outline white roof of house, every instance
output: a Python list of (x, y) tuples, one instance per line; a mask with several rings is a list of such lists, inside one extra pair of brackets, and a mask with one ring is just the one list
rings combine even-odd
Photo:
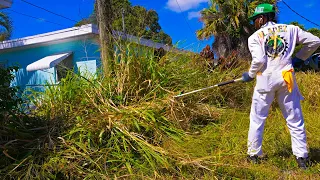
[(16, 39), (0, 42), (0, 50), (8, 49), (13, 48), (30, 45), (33, 45), (47, 43), (55, 41), (63, 40), (71, 38), (76, 38), (80, 36), (92, 35), (93, 34), (98, 34), (98, 29), (95, 25), (91, 24), (87, 24), (89, 25), (85, 25), (78, 27), (69, 28), (61, 30), (51, 32), (27, 37)]
[[(92, 24), (89, 24), (78, 27), (76, 27), (55, 31), (51, 32), (27, 37), (0, 42), (0, 51), (3, 50), (20, 47), (32, 45), (38, 45), (52, 43), (59, 41), (63, 41), (68, 39), (72, 39), (76, 38), (83, 37), (90, 35), (98, 35), (99, 33), (98, 28), (96, 25)], [(151, 40), (137, 37), (132, 35), (125, 34), (121, 32), (113, 31), (113, 34), (115, 37), (119, 37), (130, 42), (132, 42), (146, 46), (154, 48), (162, 48), (167, 51), (176, 50), (178, 50), (166, 44), (160, 43), (155, 42)]]
[(130, 42), (136, 43), (145, 46), (155, 48), (157, 49), (162, 48), (166, 51), (170, 51), (174, 49), (173, 47), (167, 44), (159, 43), (153, 41), (149, 39), (141, 38), (132, 35), (126, 34), (123, 33), (118, 31), (114, 31), (113, 34), (113, 35), (117, 37), (121, 37), (121, 39), (126, 40)]

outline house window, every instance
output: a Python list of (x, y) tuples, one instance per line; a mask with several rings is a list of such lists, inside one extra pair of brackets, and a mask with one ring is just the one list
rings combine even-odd
[(80, 74), (82, 76), (88, 79), (94, 78), (96, 77), (97, 69), (97, 64), (96, 60), (88, 60), (86, 61), (81, 61), (76, 63), (78, 70), (78, 71)]
[(58, 64), (55, 68), (56, 68), (56, 76), (57, 82), (60, 82), (64, 77), (65, 79), (68, 73), (68, 71), (72, 70), (73, 68), (73, 64), (72, 59), (73, 61), (73, 56), (72, 54)]

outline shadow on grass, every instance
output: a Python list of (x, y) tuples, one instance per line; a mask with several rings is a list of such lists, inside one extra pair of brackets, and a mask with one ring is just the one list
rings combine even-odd
[(60, 136), (62, 130), (65, 126), (62, 121), (63, 117), (56, 120), (50, 121), (43, 117), (41, 117), (23, 114), (16, 115), (11, 115), (6, 117), (0, 121), (0, 151), (3, 153), (0, 153), (0, 174), (4, 169), (14, 165), (16, 163), (18, 164), (27, 158), (33, 156), (38, 156), (40, 157), (39, 153), (45, 155), (53, 150), (54, 146), (57, 142), (53, 142)]
[[(318, 148), (310, 148), (309, 151), (309, 158), (311, 165), (311, 166), (315, 166), (315, 165), (320, 163), (320, 149)], [(272, 156), (276, 157), (288, 158), (292, 158), (296, 157), (292, 154), (292, 150), (291, 147), (288, 146), (283, 148), (282, 147), (281, 151), (279, 151)]]
[(200, 126), (204, 127), (212, 123), (220, 124), (219, 123), (219, 121), (209, 116), (203, 115), (198, 115), (198, 116), (191, 120), (190, 121), (191, 125), (194, 126)]
[[(309, 151), (309, 157), (313, 164), (314, 163), (319, 163), (320, 161), (320, 149), (318, 148), (310, 148)], [(280, 151), (277, 153), (273, 155), (276, 156), (287, 158), (289, 158), (294, 155), (292, 153), (291, 147), (286, 147), (284, 148)]]
[(292, 150), (290, 146), (286, 146), (282, 147), (279, 151), (274, 154), (275, 157), (277, 157), (290, 158), (292, 155)]
[(312, 164), (316, 164), (320, 162), (320, 149), (318, 148), (310, 148), (310, 150), (309, 154), (310, 160), (312, 163)]

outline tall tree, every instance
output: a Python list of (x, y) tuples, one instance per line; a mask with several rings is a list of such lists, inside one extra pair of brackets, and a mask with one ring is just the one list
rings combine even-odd
[(101, 50), (101, 57), (104, 73), (105, 76), (110, 77), (111, 74), (113, 69), (113, 61), (111, 56), (112, 54), (110, 45), (113, 45), (111, 36), (112, 30), (112, 23), (113, 15), (112, 11), (111, 0), (96, 0), (95, 7), (97, 11), (97, 17), (99, 29), (100, 46)]
[[(148, 10), (141, 6), (132, 6), (128, 0), (110, 0), (112, 4), (113, 14), (112, 29), (118, 31), (123, 31), (122, 14), (124, 10), (124, 23), (127, 34), (133, 35), (144, 38), (153, 40), (153, 41), (171, 45), (172, 41), (171, 37), (163, 31), (159, 23), (159, 17), (156, 11), (152, 10)], [(89, 22), (93, 23), (97, 23), (97, 9), (95, 9), (92, 15), (87, 19), (82, 20), (82, 21), (77, 23), (77, 25), (85, 24)]]
[[(125, 16), (125, 24), (128, 35), (129, 34), (144, 38), (153, 40), (153, 41), (171, 45), (172, 43), (171, 37), (164, 32), (161, 27), (158, 21), (159, 21), (159, 17), (156, 11), (152, 10), (148, 10), (145, 8), (141, 6), (132, 6), (128, 11)], [(115, 19), (114, 23), (113, 24), (113, 28), (118, 31), (122, 31), (122, 20), (121, 18), (119, 19)]]
[(253, 13), (256, 6), (261, 3), (268, 3), (275, 4), (277, 0), (210, 0), (210, 6), (202, 11), (201, 12), (201, 19), (204, 24), (203, 28), (197, 31), (197, 35), (199, 39), (206, 39), (214, 36), (215, 40), (213, 44), (213, 49), (216, 54), (220, 57), (225, 57), (229, 55), (233, 50), (237, 50), (241, 56), (250, 56), (247, 46), (247, 40), (250, 35), (254, 32), (254, 27), (250, 22), (248, 18)]
[(12, 23), (10, 19), (7, 14), (3, 13), (5, 12), (0, 12), (0, 41), (8, 40), (10, 38), (12, 31), (13, 28)]

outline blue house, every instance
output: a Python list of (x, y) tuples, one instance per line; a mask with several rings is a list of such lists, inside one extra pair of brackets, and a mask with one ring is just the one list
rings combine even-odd
[[(0, 42), (0, 67), (18, 66), (19, 70), (15, 74), (15, 79), (11, 84), (11, 86), (19, 86), (22, 91), (28, 88), (40, 91), (43, 91), (46, 85), (57, 85), (61, 79), (65, 77), (66, 73), (66, 69), (73, 69), (77, 72), (78, 70), (84, 76), (97, 74), (96, 73), (101, 64), (99, 46), (99, 40), (98, 29), (95, 25), (90, 24), (79, 27), (75, 27), (38, 35), (32, 36)], [(145, 46), (158, 49), (161, 48), (167, 51), (176, 51), (176, 49), (164, 44), (153, 42), (153, 41), (121, 33), (122, 32), (113, 32), (114, 36), (122, 39)]]
[(79, 70), (83, 73), (95, 74), (100, 64), (100, 57), (98, 39), (98, 31), (96, 26), (92, 25), (85, 25), (85, 26), (69, 28), (53, 32), (6, 41), (0, 43), (0, 67), (12, 66), (16, 65), (20, 69), (15, 73), (16, 77), (11, 86), (18, 86), (23, 90), (29, 87), (30, 88), (39, 90), (43, 89), (45, 85), (49, 84), (54, 85), (58, 84), (61, 79), (66, 75), (66, 69), (72, 69)]

